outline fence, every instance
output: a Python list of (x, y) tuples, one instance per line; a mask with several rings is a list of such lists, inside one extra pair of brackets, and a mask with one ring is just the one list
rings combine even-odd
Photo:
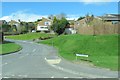
[(87, 25), (88, 26), (79, 26), (78, 31), (79, 34), (83, 34), (96, 35), (109, 34), (120, 34), (120, 28), (119, 24), (114, 24), (104, 23), (102, 24), (95, 24), (91, 26)]

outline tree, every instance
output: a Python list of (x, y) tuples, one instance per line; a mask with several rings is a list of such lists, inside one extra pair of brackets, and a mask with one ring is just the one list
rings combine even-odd
[(37, 19), (37, 22), (42, 21), (42, 19)]
[(79, 17), (77, 21), (78, 21), (85, 18), (86, 17)]
[(61, 14), (56, 15), (57, 19), (59, 19), (66, 18), (66, 14), (65, 13), (61, 13)]
[(63, 17), (62, 19), (58, 19), (55, 17), (54, 17), (52, 26), (51, 27), (54, 31), (55, 32), (59, 35), (63, 33), (67, 24), (70, 23), (66, 20), (67, 19)]
[(54, 18), (54, 16), (53, 15), (49, 15), (48, 18), (49, 19), (53, 20)]
[(27, 23), (28, 29), (28, 31), (31, 32), (33, 30), (35, 30), (35, 25), (37, 25), (33, 22), (29, 22)]
[(93, 22), (94, 17), (93, 13), (91, 16), (88, 14), (86, 16), (86, 23), (89, 24), (92, 20)]
[(21, 28), (20, 23), (17, 27), (16, 25), (17, 31), (20, 35), (22, 32), (22, 26)]

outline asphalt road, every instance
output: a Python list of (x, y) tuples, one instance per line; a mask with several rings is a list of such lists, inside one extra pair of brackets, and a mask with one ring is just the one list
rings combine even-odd
[(48, 55), (56, 53), (56, 50), (52, 47), (40, 44), (39, 45), (31, 42), (21, 41), (12, 41), (14, 42), (21, 45), (24, 48), (20, 51), (15, 53), (4, 55), (2, 57), (2, 77), (5, 78), (63, 78), (74, 77), (72, 78), (77, 77), (82, 77), (79, 75), (77, 75), (63, 71), (53, 67), (49, 65), (47, 61), (45, 59), (47, 55), (48, 57)]
[[(20, 51), (15, 53), (4, 55), (2, 57), (2, 66), (1, 64), (2, 70), (2, 77), (5, 78), (90, 78), (88, 77), (93, 78), (93, 77), (98, 78), (103, 77), (104, 74), (109, 73), (109, 71), (105, 71), (100, 69), (94, 69), (85, 67), (86, 66), (80, 67), (83, 65), (76, 65), (66, 62), (65, 61), (60, 59), (57, 55), (57, 50), (54, 48), (50, 46), (42, 45), (44, 44), (39, 44), (28, 41), (23, 41), (9, 40), (21, 45), (24, 48)], [(109, 76), (117, 77), (117, 72), (111, 72), (111, 73), (106, 76)], [(90, 73), (88, 74), (85, 72), (83, 71), (87, 71)], [(103, 75), (100, 75), (99, 77), (99, 72)], [(95, 75), (96, 73), (97, 72), (98, 73), (97, 76)], [(94, 75), (91, 75), (92, 72)], [(97, 71), (95, 72), (94, 72), (95, 70)], [(78, 66), (78, 70), (77, 68)], [(64, 67), (66, 68), (63, 68)], [(77, 71), (74, 71), (75, 70)], [(80, 70), (82, 71), (79, 71)]]

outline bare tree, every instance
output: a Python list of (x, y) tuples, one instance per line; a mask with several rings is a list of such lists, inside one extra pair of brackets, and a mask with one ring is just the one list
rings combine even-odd
[(49, 19), (53, 20), (54, 18), (54, 14), (53, 16), (52, 14), (48, 16), (48, 20)]
[(61, 14), (56, 15), (57, 19), (59, 19), (66, 18), (66, 14), (65, 13), (61, 13)]

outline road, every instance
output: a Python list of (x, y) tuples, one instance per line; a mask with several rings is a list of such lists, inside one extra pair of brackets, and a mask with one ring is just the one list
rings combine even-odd
[(20, 78), (18, 77), (23, 78), (27, 78), (25, 77), (30, 78), (55, 78), (53, 77), (57, 78), (72, 77), (81, 77), (78, 75), (76, 76), (76, 75), (62, 71), (58, 69), (54, 69), (56, 68), (50, 66), (46, 61), (46, 59), (45, 61), (46, 56), (57, 52), (56, 51), (53, 47), (46, 46), (41, 44), (40, 45), (28, 42), (22, 41), (14, 41), (19, 44), (24, 48), (19, 52), (17, 52), (15, 53), (2, 56), (2, 76), (6, 78)]
[[(91, 68), (87, 69), (88, 68), (83, 65), (78, 65), (78, 66), (63, 60), (57, 56), (57, 50), (53, 47), (41, 44), (34, 43), (30, 41), (8, 40), (14, 42), (21, 45), (24, 48), (20, 51), (15, 53), (4, 55), (2, 57), (2, 77), (5, 78), (90, 78), (96, 77), (95, 78), (107, 77), (105, 76), (117, 77), (117, 72), (112, 72), (108, 70), (95, 69), (96, 71), (94, 75), (94, 67), (93, 69)], [(102, 75), (108, 73), (109, 73), (108, 75), (104, 76)], [(88, 71), (88, 73), (86, 72), (83, 71)], [(86, 69), (82, 69), (82, 68), (86, 68)], [(81, 67), (82, 66), (84, 67)]]

